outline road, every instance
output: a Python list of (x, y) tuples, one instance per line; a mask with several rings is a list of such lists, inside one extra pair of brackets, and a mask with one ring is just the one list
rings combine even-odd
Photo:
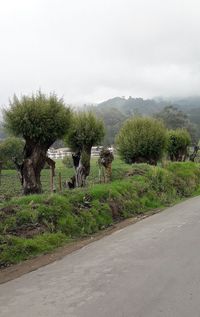
[(148, 317), (156, 317), (160, 316), (173, 317), (200, 317), (200, 197), (195, 197), (157, 214), (105, 237), (71, 254), (60, 260), (7, 283), (0, 285), (0, 317), (6, 317)]

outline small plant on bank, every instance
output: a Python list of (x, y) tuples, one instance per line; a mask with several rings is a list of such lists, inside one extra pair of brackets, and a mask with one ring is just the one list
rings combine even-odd
[(191, 139), (190, 135), (186, 129), (177, 129), (175, 130), (169, 130), (167, 133), (167, 150), (169, 157), (171, 161), (185, 161), (188, 155), (188, 147), (191, 143)]

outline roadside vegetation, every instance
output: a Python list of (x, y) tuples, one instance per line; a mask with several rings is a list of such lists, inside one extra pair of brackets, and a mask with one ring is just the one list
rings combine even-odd
[[(199, 149), (198, 143), (194, 146), (192, 152), (187, 152), (192, 139), (187, 129), (177, 129), (167, 130), (163, 122), (155, 118), (136, 116), (130, 118), (124, 123), (116, 137), (115, 154), (108, 148), (102, 148), (97, 158), (91, 158), (91, 150), (93, 145), (97, 145), (102, 142), (105, 132), (102, 120), (95, 117), (92, 112), (73, 112), (54, 93), (47, 96), (39, 92), (29, 97), (24, 95), (19, 100), (16, 96), (4, 113), (4, 125), (15, 137), (11, 137), (0, 143), (0, 269), (35, 256), (49, 252), (70, 241), (91, 235), (124, 219), (146, 214), (151, 210), (157, 210), (175, 203), (180, 200), (200, 193), (200, 171), (199, 164), (195, 162)], [(55, 162), (47, 156), (48, 148), (57, 140), (65, 142), (72, 152), (72, 157)]]
[(72, 240), (90, 235), (110, 226), (116, 222), (120, 221), (126, 218), (144, 214), (153, 209), (159, 209), (172, 204), (182, 199), (199, 193), (200, 189), (200, 172), (199, 165), (191, 162), (166, 163), (165, 168), (158, 166), (151, 166), (147, 164), (135, 164), (127, 167), (125, 163), (118, 161), (124, 173), (122, 180), (122, 175), (116, 175), (112, 183), (104, 184), (98, 184), (85, 188), (79, 188), (72, 191), (67, 190), (61, 194), (49, 194), (31, 195), (14, 198), (6, 202), (0, 204), (0, 267), (2, 268), (32, 257), (49, 252), (60, 246)]

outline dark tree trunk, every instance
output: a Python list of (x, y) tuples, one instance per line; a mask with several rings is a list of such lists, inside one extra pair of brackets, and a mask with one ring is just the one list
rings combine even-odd
[[(75, 187), (85, 187), (86, 183), (86, 179), (89, 175), (90, 171), (90, 165), (91, 151), (91, 147), (87, 147), (82, 150), (82, 151), (72, 155), (75, 171), (75, 184), (74, 182)], [(71, 184), (73, 184), (70, 181), (70, 188), (72, 188)]]
[(26, 144), (24, 150), (24, 158), (22, 164), (18, 164), (16, 160), (14, 160), (16, 166), (20, 174), (21, 184), (22, 184), (23, 192), (25, 195), (32, 194), (37, 194), (42, 192), (42, 187), (40, 178), (41, 172), (46, 162), (50, 165), (53, 170), (53, 174), (54, 173), (55, 167), (55, 162), (48, 158), (46, 155), (48, 148), (49, 147), (42, 146), (39, 144), (35, 144), (30, 140), (26, 140)]
[(43, 168), (45, 164), (46, 160), (46, 154), (47, 150), (41, 146), (37, 144), (37, 145), (32, 144), (28, 144), (25, 148), (25, 155), (24, 160), (22, 166), (23, 189), (24, 194), (42, 193), (42, 188), (40, 178), (41, 171)]

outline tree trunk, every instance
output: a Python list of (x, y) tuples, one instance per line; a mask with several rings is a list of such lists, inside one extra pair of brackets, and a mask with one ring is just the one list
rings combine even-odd
[(41, 146), (36, 145), (32, 147), (32, 150), (30, 154), (25, 156), (25, 158), (23, 162), (22, 170), (23, 184), (23, 190), (24, 194), (42, 193), (42, 187), (40, 179), (40, 174), (45, 164), (46, 158), (46, 150), (41, 147)]
[[(14, 159), (15, 164), (20, 174), (20, 178), (23, 190), (23, 193), (26, 195), (30, 194), (41, 193), (42, 191), (42, 187), (40, 179), (41, 170), (42, 170), (44, 166), (46, 161), (50, 161), (49, 160), (46, 155), (47, 151), (48, 148), (40, 145), (39, 144), (35, 144), (30, 140), (26, 140), (26, 144), (24, 150), (24, 158), (22, 164), (20, 164)], [(50, 164), (54, 173), (55, 166), (55, 162), (51, 160), (53, 163), (54, 164)]]
[(91, 147), (85, 147), (81, 152), (77, 153), (72, 156), (73, 158), (74, 165), (76, 174), (75, 175), (75, 187), (85, 187), (86, 183), (86, 179), (89, 175), (90, 171), (90, 165), (91, 151)]

